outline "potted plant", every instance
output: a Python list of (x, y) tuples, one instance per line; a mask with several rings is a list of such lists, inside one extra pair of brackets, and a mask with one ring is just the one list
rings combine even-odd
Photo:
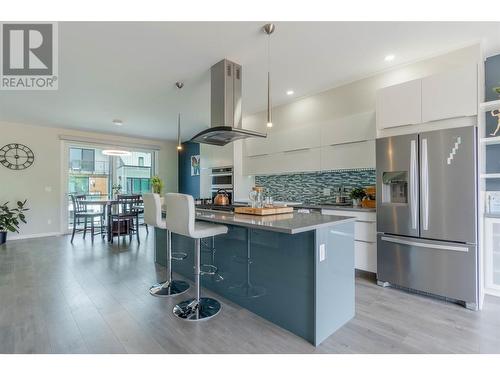
[(356, 188), (353, 188), (349, 194), (349, 195), (352, 200), (353, 206), (358, 206), (361, 204), (361, 200), (366, 196), (366, 194), (363, 188), (358, 188), (360, 187)]
[(112, 187), (112, 193), (114, 198), (116, 198), (117, 195), (121, 193), (122, 188), (121, 184), (113, 184)]
[(160, 177), (156, 175), (151, 178), (151, 184), (153, 193), (157, 194), (161, 194), (162, 190), (163, 190), (164, 184)]
[(20, 222), (26, 223), (24, 212), (28, 210), (25, 206), (26, 204), (26, 199), (24, 202), (18, 201), (17, 203), (17, 207), (13, 208), (8, 208), (9, 201), (0, 206), (0, 245), (5, 244), (7, 236), (7, 232), (18, 232)]

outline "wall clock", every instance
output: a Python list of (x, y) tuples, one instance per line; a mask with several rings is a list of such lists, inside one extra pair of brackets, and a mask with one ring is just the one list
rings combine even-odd
[(13, 170), (23, 170), (29, 167), (33, 164), (34, 160), (34, 154), (30, 148), (24, 145), (16, 143), (12, 143), (4, 146), (0, 150), (0, 163), (7, 168)]

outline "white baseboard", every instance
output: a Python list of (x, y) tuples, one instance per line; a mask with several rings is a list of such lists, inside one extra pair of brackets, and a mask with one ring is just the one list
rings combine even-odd
[(48, 232), (46, 233), (39, 233), (27, 235), (11, 235), (10, 232), (7, 236), (7, 241), (13, 241), (25, 239), (29, 239), (47, 237), (59, 236), (63, 234), (59, 232)]
[(500, 297), (500, 291), (499, 289), (485, 288), (484, 293), (485, 291), (485, 294), (494, 296), (499, 297)]

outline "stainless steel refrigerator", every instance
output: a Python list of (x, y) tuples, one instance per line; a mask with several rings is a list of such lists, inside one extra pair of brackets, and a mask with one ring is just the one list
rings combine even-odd
[(477, 161), (476, 128), (472, 126), (376, 139), (377, 188), (377, 277), (379, 285), (393, 284), (463, 302), (467, 308), (477, 309), (478, 303), (477, 199)]

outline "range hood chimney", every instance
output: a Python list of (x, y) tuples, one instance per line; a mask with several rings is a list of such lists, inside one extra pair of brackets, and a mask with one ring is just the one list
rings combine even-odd
[(239, 139), (244, 139), (252, 137), (267, 138), (266, 134), (244, 129), (242, 127), (242, 66), (225, 59), (211, 67), (211, 127), (195, 135), (191, 140), (193, 142), (222, 146)]

